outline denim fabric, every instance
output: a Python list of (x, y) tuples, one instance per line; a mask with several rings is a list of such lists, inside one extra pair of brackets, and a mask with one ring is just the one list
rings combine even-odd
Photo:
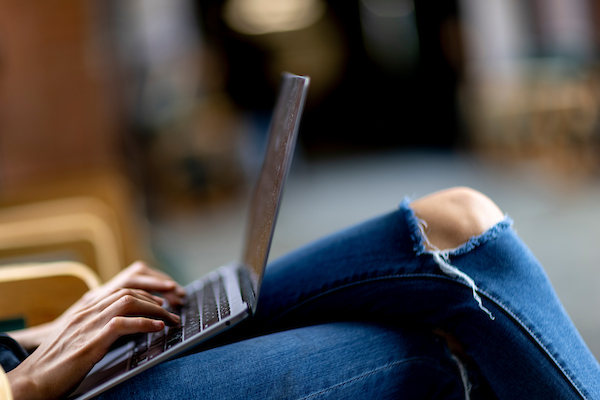
[(428, 333), (399, 329), (374, 323), (354, 322), (339, 322), (312, 326), (274, 333), (232, 343), (163, 363), (131, 379), (100, 398), (105, 399), (179, 399), (184, 398), (221, 399), (410, 399), (466, 399), (459, 369), (440, 339)]
[[(172, 398), (176, 396), (221, 398), (466, 398), (463, 386), (466, 376), (473, 387), (472, 398), (489, 398), (478, 393), (478, 386), (485, 392), (486, 381), (499, 399), (600, 398), (600, 367), (579, 335), (559, 301), (542, 267), (514, 232), (509, 219), (447, 254), (447, 262), (473, 280), (483, 307), (491, 313), (493, 319), (477, 304), (471, 285), (462, 278), (447, 275), (423, 245), (424, 241), (414, 214), (405, 201), (398, 210), (320, 240), (271, 263), (267, 270), (255, 318), (222, 337), (234, 343), (220, 345), (216, 340), (208, 350), (176, 359), (148, 371), (105, 394), (105, 398)], [(467, 356), (467, 371), (463, 375), (446, 348), (427, 332), (439, 328), (456, 336), (463, 345)]]
[(7, 335), (3, 333), (0, 333), (0, 364), (5, 371), (8, 372), (15, 368), (23, 360), (28, 356), (27, 352), (15, 341)]

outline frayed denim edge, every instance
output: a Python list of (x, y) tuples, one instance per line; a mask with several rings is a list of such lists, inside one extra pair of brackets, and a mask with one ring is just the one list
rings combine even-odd
[[(514, 221), (505, 213), (505, 218), (483, 233), (479, 235), (471, 237), (468, 241), (456, 248), (452, 249), (443, 250), (444, 253), (450, 256), (456, 256), (465, 254), (487, 242), (497, 237), (508, 228), (512, 227)], [(425, 245), (426, 241), (422, 234), (419, 225), (419, 220), (414, 211), (410, 206), (411, 199), (407, 197), (402, 200), (399, 207), (404, 214), (410, 230), (410, 235), (413, 242), (413, 248), (417, 256), (424, 254), (432, 254), (427, 249)]]
[[(467, 242), (456, 248), (440, 250), (430, 243), (426, 235), (425, 230), (427, 223), (417, 217), (410, 205), (409, 199), (405, 198), (400, 205), (400, 209), (404, 214), (410, 230), (410, 235), (413, 242), (413, 249), (417, 256), (428, 254), (432, 256), (434, 261), (443, 273), (451, 277), (464, 281), (472, 289), (473, 297), (480, 309), (486, 313), (492, 321), (495, 319), (491, 312), (484, 306), (481, 298), (478, 293), (478, 286), (470, 276), (451, 264), (450, 260), (450, 256), (465, 254), (486, 242), (493, 239), (506, 229), (512, 225), (512, 220), (507, 216), (500, 222), (482, 234), (477, 236), (471, 237)], [(429, 245), (431, 250), (426, 248), (425, 244)]]
[[(481, 291), (475, 284), (467, 281), (466, 283), (475, 291), (477, 291), (489, 300), (505, 311), (514, 321), (524, 329), (543, 350), (562, 373), (565, 378), (570, 382), (572, 386), (583, 399), (588, 399), (583, 389), (563, 367), (535, 333), (508, 307), (501, 301), (485, 291)], [(514, 221), (505, 213), (505, 218), (488, 230), (480, 235), (472, 237), (466, 242), (460, 246), (454, 249), (444, 250), (442, 253), (447, 256), (451, 255), (453, 256), (465, 254), (479, 246), (489, 241), (494, 239), (507, 229), (513, 226)], [(400, 210), (403, 212), (411, 233), (411, 238), (414, 244), (413, 248), (417, 256), (425, 254), (433, 254), (435, 262), (439, 264), (435, 259), (434, 252), (428, 250), (425, 246), (426, 240), (422, 233), (418, 218), (410, 206), (411, 199), (407, 197), (400, 203)], [(480, 308), (488, 314), (493, 319), (494, 319), (490, 312), (478, 301)], [(476, 300), (479, 296), (474, 292), (474, 296)]]

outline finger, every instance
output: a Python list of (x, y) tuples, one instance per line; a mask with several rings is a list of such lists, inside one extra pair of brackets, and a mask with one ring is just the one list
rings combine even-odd
[(135, 272), (137, 274), (155, 276), (162, 279), (167, 280), (173, 280), (170, 276), (163, 272), (158, 270), (151, 267), (146, 263), (141, 261), (137, 261), (128, 268)]
[(186, 293), (184, 289), (168, 275), (149, 266), (145, 262), (138, 261), (128, 268), (131, 272), (123, 281), (126, 284), (120, 285), (126, 287), (134, 287), (146, 290), (155, 291), (173, 291), (176, 295), (185, 296)]
[(156, 277), (144, 276), (131, 276), (128, 281), (124, 283), (124, 287), (140, 289), (150, 292), (157, 292), (162, 296), (167, 299), (170, 305), (177, 307), (183, 305), (184, 302), (185, 292), (175, 281), (165, 281)]
[(141, 316), (155, 319), (159, 319), (170, 325), (175, 325), (180, 323), (180, 317), (166, 310), (155, 303), (152, 303), (138, 297), (126, 293), (103, 310), (101, 314), (105, 321), (106, 322), (116, 316)]
[(125, 286), (127, 287), (145, 290), (151, 292), (168, 292), (170, 291), (177, 295), (184, 296), (185, 292), (175, 281), (171, 280), (165, 280), (161, 278), (153, 276), (145, 275), (137, 275), (131, 277), (125, 282)]
[(185, 289), (175, 281), (168, 275), (160, 271), (154, 269), (150, 269), (150, 271), (145, 275), (148, 277), (157, 279), (165, 283), (165, 285), (171, 288), (166, 290), (171, 290), (177, 295), (182, 296), (182, 297), (186, 295)]
[(127, 288), (117, 289), (117, 296), (122, 296), (128, 294), (130, 294), (137, 298), (162, 306), (164, 301), (161, 297), (153, 295), (147, 291), (139, 289)]
[(173, 292), (167, 292), (161, 294), (168, 302), (170, 306), (175, 307), (180, 307), (184, 305), (185, 301), (185, 297), (180, 296), (172, 293)]
[(139, 333), (149, 333), (162, 331), (165, 325), (163, 321), (142, 317), (133, 317), (115, 316), (108, 321), (103, 328), (100, 335), (100, 340), (106, 349), (107, 349), (118, 339), (122, 336)]
[(101, 312), (106, 309), (110, 306), (118, 301), (125, 296), (130, 296), (137, 299), (145, 301), (156, 306), (162, 306), (163, 300), (159, 297), (152, 295), (149, 293), (142, 290), (128, 288), (126, 289), (119, 289), (115, 290), (109, 295), (97, 301), (97, 302), (89, 307)]

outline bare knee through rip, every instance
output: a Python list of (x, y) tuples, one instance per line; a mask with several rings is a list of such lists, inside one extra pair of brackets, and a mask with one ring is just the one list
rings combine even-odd
[(455, 248), (469, 240), (473, 236), (481, 234), (499, 222), (503, 220), (504, 216), (502, 212), (494, 202), (486, 196), (474, 189), (462, 187), (440, 191), (414, 201), (411, 206), (418, 218), (426, 222), (425, 232), (430, 244), (441, 250)]

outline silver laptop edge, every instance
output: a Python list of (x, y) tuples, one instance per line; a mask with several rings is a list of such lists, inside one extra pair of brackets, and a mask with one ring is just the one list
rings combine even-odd
[[(244, 287), (244, 281), (240, 282), (245, 301), (248, 303), (253, 313), (256, 311), (257, 299), (272, 240), (283, 193), (283, 187), (291, 165), (301, 117), (306, 99), (310, 78), (284, 73), (281, 80), (279, 96), (273, 112), (262, 169), (257, 180), (249, 209), (255, 211), (249, 213), (242, 259), (242, 263), (249, 276), (252, 290)], [(266, 213), (256, 212), (262, 205), (274, 205)], [(274, 165), (279, 165), (274, 178), (267, 173), (274, 170)]]

